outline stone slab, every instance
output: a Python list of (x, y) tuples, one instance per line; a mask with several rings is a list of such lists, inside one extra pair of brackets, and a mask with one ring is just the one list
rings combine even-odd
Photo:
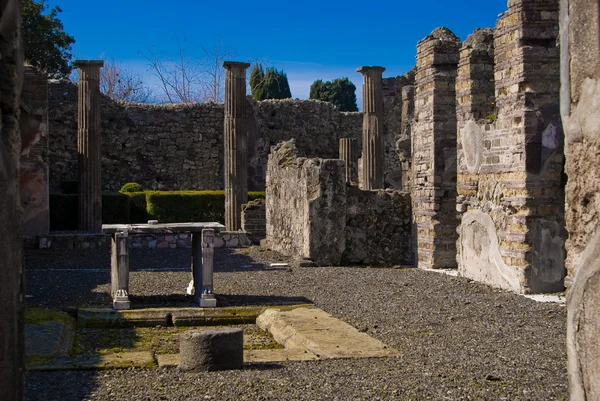
[(47, 321), (39, 323), (26, 325), (25, 330), (25, 343), (26, 355), (30, 357), (44, 357), (49, 358), (63, 356), (68, 356), (71, 352), (73, 347), (74, 331), (72, 325), (61, 321)]
[(191, 307), (134, 309), (124, 310), (115, 310), (108, 308), (79, 308), (77, 323), (79, 328), (99, 328), (140, 327), (167, 326), (171, 325), (178, 326), (207, 326), (237, 324), (253, 324), (258, 316), (268, 308), (274, 308), (285, 310), (311, 307), (311, 304), (297, 304), (293, 305), (230, 307), (208, 308)]
[(156, 367), (156, 361), (154, 357), (154, 353), (150, 351), (144, 351), (142, 352), (127, 352), (104, 355), (79, 355), (68, 357), (56, 358), (44, 363), (32, 366), (28, 366), (28, 370), (82, 370), (105, 369), (122, 369), (134, 367)]
[(375, 339), (320, 309), (314, 308), (303, 308), (290, 311), (285, 311), (274, 309), (268, 309), (256, 319), (256, 323), (260, 328), (269, 332), (277, 342), (283, 345), (288, 349), (300, 349), (309, 351), (320, 359), (337, 358), (383, 357), (399, 355), (396, 350)]

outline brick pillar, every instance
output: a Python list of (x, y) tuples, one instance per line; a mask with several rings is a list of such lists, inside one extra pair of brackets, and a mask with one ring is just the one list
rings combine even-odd
[(355, 185), (357, 181), (358, 171), (358, 144), (356, 139), (352, 138), (341, 138), (339, 145), (339, 158), (344, 161), (346, 178), (346, 183), (350, 184), (354, 183)]
[(78, 69), (79, 78), (78, 101), (78, 148), (79, 170), (79, 215), (78, 226), (80, 231), (95, 232), (100, 232), (102, 223), (101, 176), (101, 161), (100, 150), (101, 146), (100, 115), (100, 68), (104, 65), (102, 60), (77, 60), (74, 64)]
[(247, 202), (247, 131), (246, 104), (246, 70), (250, 64), (241, 62), (224, 62), (222, 66), (226, 69), (225, 92), (224, 144), (225, 188), (225, 225), (227, 231), (238, 231), (241, 227), (241, 206)]
[(456, 74), (459, 57), (460, 40), (447, 28), (437, 28), (428, 36), (419, 42), (417, 48), (417, 60), (415, 114), (416, 121), (413, 136), (413, 213), (417, 225), (418, 267), (425, 268), (456, 268), (456, 230), (457, 226), (456, 205), (456, 131), (455, 86)]
[(363, 177), (362, 182), (363, 189), (367, 190), (380, 189), (384, 189), (384, 181), (383, 164), (384, 160), (383, 149), (383, 105), (382, 82), (382, 74), (385, 68), (377, 66), (365, 66), (357, 68), (357, 72), (363, 73), (363, 146), (362, 161), (363, 165), (362, 172)]

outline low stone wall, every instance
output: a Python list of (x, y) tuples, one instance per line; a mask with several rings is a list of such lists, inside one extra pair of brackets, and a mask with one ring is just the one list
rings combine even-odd
[(342, 258), (344, 264), (388, 264), (414, 265), (413, 246), (411, 236), (411, 202), (409, 193), (390, 190), (365, 191), (353, 186), (348, 186), (346, 192), (346, 209), (345, 248)]
[(266, 212), (264, 200), (258, 199), (243, 205), (241, 218), (242, 230), (249, 234), (249, 236), (253, 244), (259, 244), (262, 239), (266, 238)]
[[(66, 233), (42, 235), (34, 237), (25, 237), (25, 248), (35, 249), (110, 249), (111, 243), (111, 236), (107, 234), (96, 234), (78, 233), (74, 232), (72, 233)], [(131, 248), (136, 249), (140, 249), (191, 248), (191, 235), (188, 233), (175, 233), (164, 235), (131, 235), (129, 240)], [(216, 234), (214, 241), (215, 248), (234, 248), (247, 246), (251, 244), (245, 232), (231, 232), (223, 231)]]
[(266, 219), (267, 247), (296, 259), (310, 259), (318, 265), (360, 264), (413, 265), (410, 197), (408, 193), (391, 190), (364, 191), (352, 186), (346, 186), (342, 160), (309, 159), (299, 156), (293, 140), (273, 147), (269, 158), (266, 197)]

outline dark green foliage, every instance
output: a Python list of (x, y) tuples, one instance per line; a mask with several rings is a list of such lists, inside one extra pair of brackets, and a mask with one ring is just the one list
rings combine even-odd
[(358, 111), (356, 103), (356, 86), (347, 78), (339, 78), (332, 81), (327, 81), (317, 80), (311, 85), (309, 98), (333, 103), (340, 111)]
[(47, 0), (22, 0), (22, 32), (25, 60), (52, 78), (67, 78), (72, 68), (71, 61), (71, 45), (76, 41), (73, 37), (64, 32), (62, 22), (56, 17), (62, 10), (57, 6), (50, 8), (45, 4)]
[(121, 224), (130, 222), (130, 197), (121, 193), (116, 192), (114, 193), (102, 193), (102, 222), (106, 224)]
[[(224, 222), (225, 204), (225, 195), (223, 190), (217, 191), (147, 191), (143, 192), (107, 193), (102, 193), (102, 220), (104, 224), (146, 223), (149, 219), (156, 219), (163, 223), (182, 222)], [(78, 217), (78, 195), (68, 194), (50, 194), (50, 226), (52, 231), (67, 230), (76, 230)], [(248, 192), (248, 200), (264, 199), (265, 192)]]
[(250, 76), (249, 82), (251, 89), (251, 93), (254, 100), (259, 101), (267, 99), (282, 99), (291, 98), (291, 93), (287, 76), (282, 70), (276, 70), (273, 66), (265, 69), (259, 64), (255, 64)]
[(143, 187), (139, 184), (134, 182), (130, 182), (123, 185), (119, 192), (123, 193), (130, 192), (139, 192), (143, 191)]

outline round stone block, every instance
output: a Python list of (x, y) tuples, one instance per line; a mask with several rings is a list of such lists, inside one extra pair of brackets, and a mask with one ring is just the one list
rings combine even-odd
[(192, 330), (180, 334), (180, 362), (179, 369), (189, 371), (213, 371), (220, 370), (241, 369), (243, 365), (243, 329), (231, 328), (233, 329), (226, 329)]

